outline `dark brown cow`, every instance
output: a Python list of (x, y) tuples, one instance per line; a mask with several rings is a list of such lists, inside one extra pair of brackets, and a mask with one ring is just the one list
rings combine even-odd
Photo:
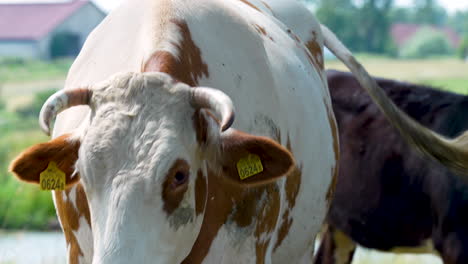
[[(328, 71), (327, 75), (334, 109), (339, 127), (341, 150), (340, 170), (334, 196), (327, 219), (328, 223), (315, 263), (350, 263), (356, 247), (356, 243), (365, 247), (386, 251), (401, 252), (437, 252), (446, 264), (456, 264), (468, 263), (468, 183), (437, 163), (426, 159), (412, 149), (388, 122), (351, 74), (337, 71)], [(400, 108), (424, 125), (448, 137), (455, 137), (468, 127), (468, 97), (417, 85), (384, 79), (377, 79), (378, 83)]]

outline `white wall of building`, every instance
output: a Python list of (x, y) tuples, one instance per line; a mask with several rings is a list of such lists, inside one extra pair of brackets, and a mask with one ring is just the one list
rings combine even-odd
[(34, 41), (17, 41), (11, 40), (13, 41), (0, 41), (0, 57), (12, 57), (33, 58), (37, 58), (41, 56), (39, 47), (38, 42)]

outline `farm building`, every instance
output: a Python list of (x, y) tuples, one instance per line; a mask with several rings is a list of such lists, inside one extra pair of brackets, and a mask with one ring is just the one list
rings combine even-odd
[(107, 15), (91, 1), (83, 0), (74, 0), (65, 2), (12, 4), (0, 4), (0, 57), (16, 57), (38, 59), (48, 59), (56, 57), (71, 56), (76, 56), (79, 52), (88, 35), (104, 18)]
[(410, 24), (398, 23), (391, 26), (391, 35), (393, 40), (398, 48), (400, 48), (409, 42), (413, 36), (421, 30), (425, 28), (429, 28), (436, 32), (442, 33), (448, 41), (451, 46), (456, 49), (461, 43), (461, 37), (455, 31), (450, 28), (444, 27), (438, 27), (426, 25)]

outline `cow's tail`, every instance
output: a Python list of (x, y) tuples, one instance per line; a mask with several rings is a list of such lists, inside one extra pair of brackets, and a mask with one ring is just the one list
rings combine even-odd
[(460, 136), (454, 139), (449, 139), (419, 124), (396, 106), (387, 96), (383, 90), (349, 51), (326, 26), (321, 25), (322, 32), (324, 37), (325, 45), (335, 56), (347, 66), (361, 85), (368, 93), (393, 125), (398, 128), (403, 137), (412, 145), (413, 145), (422, 152), (437, 160), (449, 168), (463, 174), (468, 174), (468, 132), (466, 131)]

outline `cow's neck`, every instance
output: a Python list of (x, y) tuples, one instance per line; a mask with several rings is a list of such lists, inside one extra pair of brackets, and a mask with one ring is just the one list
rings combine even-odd
[[(206, 207), (205, 214), (201, 230), (196, 242), (191, 252), (183, 263), (202, 263), (205, 258), (208, 254), (221, 229), (227, 230), (228, 236), (224, 243), (242, 243), (242, 240), (251, 239), (255, 239), (255, 250), (257, 259), (263, 259), (272, 236), (272, 232), (276, 225), (280, 209), (280, 192), (277, 184), (274, 183), (263, 187), (250, 188), (240, 187), (227, 182), (211, 170), (208, 170), (208, 185)], [(249, 231), (249, 236), (245, 237), (239, 235), (239, 227)], [(229, 230), (234, 230), (237, 232), (229, 232)], [(219, 247), (224, 245), (215, 245)]]

